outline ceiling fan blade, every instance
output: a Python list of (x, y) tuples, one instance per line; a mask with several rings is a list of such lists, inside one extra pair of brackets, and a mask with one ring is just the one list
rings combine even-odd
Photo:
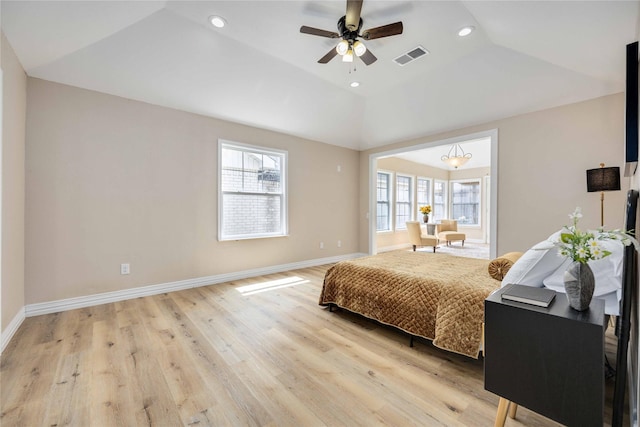
[(360, 23), (360, 18), (363, 0), (347, 0), (346, 17), (346, 27), (351, 31), (357, 31)]
[(341, 36), (338, 33), (320, 29), (315, 28), (306, 26), (301, 26), (300, 31), (301, 33), (319, 36), (330, 38), (337, 38)]
[(370, 40), (385, 37), (402, 34), (403, 30), (403, 26), (402, 21), (390, 24), (366, 30), (363, 32), (362, 37), (366, 40)]
[(364, 54), (361, 55), (360, 58), (367, 66), (373, 63), (377, 60), (377, 57), (371, 53), (371, 51), (367, 49)]
[(325, 64), (327, 63), (337, 55), (337, 52), (335, 48), (332, 48), (328, 53), (318, 60), (318, 63)]

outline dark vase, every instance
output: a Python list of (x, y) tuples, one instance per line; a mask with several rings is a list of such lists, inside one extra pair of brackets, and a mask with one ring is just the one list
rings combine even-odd
[(423, 217), (423, 219), (424, 223), (428, 223), (429, 219), (429, 218), (428, 214), (424, 214)]
[(570, 306), (577, 311), (583, 311), (588, 309), (594, 293), (595, 285), (595, 279), (592, 271), (588, 264), (574, 261), (569, 266), (564, 275), (564, 284), (567, 297)]

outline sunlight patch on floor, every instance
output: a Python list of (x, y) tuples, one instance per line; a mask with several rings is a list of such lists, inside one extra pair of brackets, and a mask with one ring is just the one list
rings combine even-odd
[(243, 295), (250, 295), (258, 293), (263, 292), (295, 286), (303, 284), (309, 283), (309, 280), (301, 278), (297, 276), (293, 276), (287, 278), (272, 280), (250, 285), (240, 286), (235, 289)]

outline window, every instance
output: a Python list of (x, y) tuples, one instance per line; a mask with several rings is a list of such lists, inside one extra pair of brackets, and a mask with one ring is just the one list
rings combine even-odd
[(427, 205), (431, 205), (431, 180), (427, 178), (422, 178), (418, 177), (416, 186), (417, 188), (417, 207), (416, 212), (419, 219), (422, 215), (419, 211), (420, 207)]
[(413, 195), (412, 186), (412, 177), (397, 175), (396, 178), (396, 229), (406, 229), (406, 221), (412, 221), (412, 193)]
[(480, 180), (472, 181), (451, 181), (451, 201), (452, 219), (457, 219), (459, 224), (474, 225), (480, 225), (479, 219), (480, 205)]
[(287, 152), (227, 142), (219, 141), (219, 180), (220, 184), (219, 203), (219, 240), (232, 240), (263, 237), (283, 236), (287, 234), (286, 162)]
[(376, 219), (377, 223), (377, 231), (391, 231), (391, 213), (390, 209), (391, 193), (390, 180), (391, 182), (391, 174), (384, 172), (377, 172), (377, 215)]
[(433, 221), (445, 219), (447, 218), (446, 213), (446, 182), (444, 181), (436, 180), (434, 181), (433, 204)]

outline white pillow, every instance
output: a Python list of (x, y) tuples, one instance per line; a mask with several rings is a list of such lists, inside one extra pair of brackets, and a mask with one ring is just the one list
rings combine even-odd
[(509, 270), (503, 279), (502, 286), (512, 283), (538, 287), (543, 287), (543, 280), (554, 272), (562, 263), (564, 259), (558, 255), (557, 247), (551, 241), (558, 238), (560, 231), (550, 235), (547, 240), (540, 242), (523, 254)]
[[(599, 296), (620, 290), (622, 285), (624, 250), (624, 246), (621, 241), (613, 240), (599, 242), (603, 249), (611, 252), (610, 255), (599, 260), (593, 260), (588, 263), (594, 273), (595, 283), (595, 287), (594, 296)], [(548, 277), (543, 280), (544, 286), (562, 293), (565, 293), (564, 282), (564, 273), (572, 261), (568, 258), (564, 258), (563, 263)]]

